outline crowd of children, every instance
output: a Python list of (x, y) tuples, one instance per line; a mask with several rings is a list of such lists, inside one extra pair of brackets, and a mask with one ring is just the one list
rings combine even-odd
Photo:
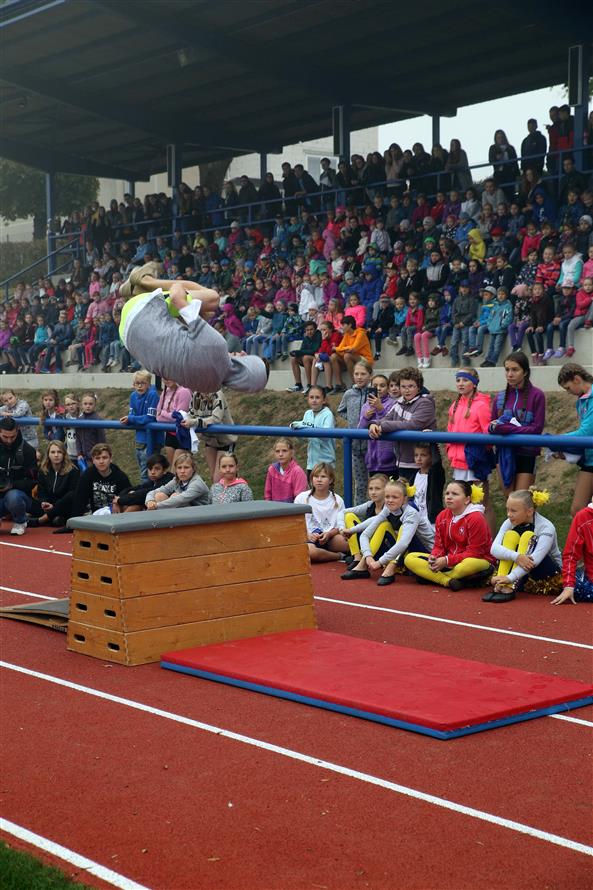
[[(163, 236), (157, 220), (145, 229), (116, 223), (130, 215), (139, 221), (143, 203), (131, 200), (104, 213), (98, 205), (90, 209), (86, 249), (66, 279), (42, 278), (34, 287), (19, 281), (11, 297), (0, 304), (0, 369), (9, 372), (62, 372), (64, 360), (80, 369), (139, 368), (117, 332), (126, 298), (122, 283), (135, 266), (158, 263), (163, 282), (183, 279), (217, 291), (222, 304), (210, 322), (225, 338), (230, 352), (244, 350), (273, 362), (291, 359), (295, 389), (302, 388), (301, 367), (309, 387), (323, 372), (325, 389), (344, 390), (342, 375), (361, 356), (371, 363), (380, 358), (385, 341), (397, 345), (397, 356), (416, 357), (419, 368), (428, 368), (434, 355), (449, 356), (453, 367), (479, 361), (483, 367), (496, 366), (508, 340), (514, 351), (527, 342), (535, 365), (575, 355), (578, 329), (593, 327), (593, 190), (566, 153), (558, 182), (545, 178), (541, 166), (527, 162), (514, 187), (501, 182), (498, 169), (478, 187), (471, 184), (471, 176), (439, 168), (439, 176), (419, 176), (415, 166), (421, 157), (434, 164), (448, 152), (412, 154), (392, 145), (383, 158), (378, 153), (346, 166), (351, 172), (323, 172), (334, 181), (325, 201), (284, 199), (284, 214), (249, 224), (222, 199), (225, 212), (189, 214), (193, 222), (210, 219), (209, 230), (186, 234), (185, 216), (174, 236)], [(364, 184), (364, 171), (376, 168), (384, 177)], [(337, 184), (341, 176), (363, 187), (342, 191)], [(115, 239), (95, 237), (99, 218), (101, 232), (110, 231)], [(285, 188), (295, 172), (284, 170)], [(136, 250), (128, 239), (138, 237)]]
[[(479, 375), (473, 368), (459, 369), (455, 376), (456, 396), (449, 409), (447, 430), (466, 437), (445, 446), (452, 477), (447, 485), (439, 447), (422, 441), (422, 433), (436, 428), (435, 404), (418, 369), (410, 367), (385, 375), (375, 374), (365, 359), (353, 365), (353, 386), (344, 393), (337, 410), (351, 428), (368, 431), (366, 437), (353, 439), (355, 506), (347, 507), (335, 488), (336, 443), (330, 432), (337, 425), (323, 388), (312, 384), (304, 417), (289, 424), (293, 430), (327, 430), (328, 434), (308, 440), (306, 472), (296, 463), (292, 439), (277, 439), (263, 489), (266, 500), (310, 505), (306, 520), (311, 562), (347, 561), (343, 580), (367, 579), (378, 573), (378, 586), (392, 585), (401, 572), (452, 590), (489, 583), (484, 602), (509, 603), (521, 591), (554, 595), (553, 603), (593, 599), (593, 449), (552, 455), (579, 462), (572, 508), (574, 517), (563, 556), (552, 521), (541, 513), (550, 496), (535, 485), (537, 449), (530, 446), (496, 448), (472, 444), (467, 434), (493, 432), (515, 436), (543, 433), (545, 415), (545, 394), (530, 383), (530, 366), (523, 352), (517, 350), (505, 358), (506, 388), (492, 398), (479, 390)], [(147, 371), (135, 372), (129, 412), (121, 421), (136, 430), (136, 451), (140, 480), (136, 486), (112, 460), (112, 451), (100, 427), (70, 427), (59, 420), (98, 420), (96, 394), (66, 394), (62, 405), (55, 389), (41, 393), (42, 445), (35, 426), (18, 426), (17, 419), (31, 414), (30, 406), (10, 389), (3, 392), (0, 413), (0, 510), (12, 520), (11, 534), (22, 535), (28, 527), (57, 526), (56, 533), (65, 532), (67, 519), (89, 512), (127, 512), (254, 500), (250, 484), (240, 476), (234, 436), (208, 433), (210, 424), (233, 422), (224, 393), (191, 393), (167, 379), (159, 396)], [(579, 425), (568, 436), (593, 436), (593, 377), (582, 366), (570, 362), (560, 369), (558, 383), (575, 398)], [(489, 478), (497, 463), (508, 518), (498, 527), (491, 504)], [(157, 417), (177, 424), (165, 441), (146, 436), (146, 424)], [(194, 456), (201, 438), (212, 483), (210, 489), (199, 473)], [(411, 440), (385, 440), (381, 435), (395, 431), (415, 432)]]

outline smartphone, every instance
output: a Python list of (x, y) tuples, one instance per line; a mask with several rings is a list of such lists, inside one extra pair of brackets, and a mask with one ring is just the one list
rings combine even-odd
[(368, 397), (378, 397), (378, 392), (377, 387), (369, 387), (368, 392)]

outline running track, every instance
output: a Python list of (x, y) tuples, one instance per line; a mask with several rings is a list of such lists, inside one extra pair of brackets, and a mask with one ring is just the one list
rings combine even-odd
[[(92, 886), (170, 890), (346, 890), (357, 888), (428, 890), (489, 890), (493, 888), (589, 890), (593, 885), (591, 805), (593, 707), (446, 742), (164, 671), (156, 665), (126, 668), (66, 652), (64, 635), (10, 621), (0, 621), (2, 673), (2, 836), (10, 845), (31, 851)], [(339, 567), (332, 565), (313, 568), (317, 615), (322, 629), (590, 681), (592, 672), (593, 627), (591, 606), (552, 607), (548, 599), (524, 597), (505, 607), (482, 604), (476, 591), (450, 593), (400, 580), (384, 591), (370, 582), (340, 583)], [(10, 538), (6, 523), (0, 532), (1, 604), (68, 595), (71, 538), (31, 529), (23, 539)]]

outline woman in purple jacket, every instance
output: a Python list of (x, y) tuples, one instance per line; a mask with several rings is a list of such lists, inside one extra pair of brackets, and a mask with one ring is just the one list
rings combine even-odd
[[(504, 366), (507, 383), (506, 389), (496, 395), (493, 401), (489, 432), (502, 435), (541, 435), (544, 427), (545, 419), (545, 394), (530, 382), (530, 365), (523, 351), (511, 352), (504, 362)], [(537, 447), (519, 447), (498, 449), (499, 471), (506, 498), (512, 491), (528, 489), (535, 481), (535, 462), (539, 452)]]
[[(366, 401), (362, 408), (358, 428), (367, 430), (372, 423), (379, 423), (391, 409), (396, 401), (389, 394), (389, 380), (384, 374), (377, 374), (372, 378)], [(365, 462), (370, 478), (373, 474), (382, 473), (389, 476), (395, 473), (397, 468), (392, 441), (378, 439), (370, 439), (365, 455)]]

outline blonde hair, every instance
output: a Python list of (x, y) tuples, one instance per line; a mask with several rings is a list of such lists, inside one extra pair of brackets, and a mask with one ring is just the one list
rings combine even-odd
[(311, 486), (307, 496), (307, 501), (309, 501), (315, 490), (312, 483), (313, 477), (320, 472), (324, 472), (328, 475), (330, 482), (329, 489), (334, 498), (334, 505), (337, 506), (337, 499), (335, 493), (335, 469), (330, 463), (324, 462), (319, 462), (310, 471)]
[(63, 461), (60, 469), (57, 475), (65, 475), (75, 468), (67, 452), (67, 448), (63, 442), (59, 440), (53, 440), (48, 446), (44, 457), (40, 464), (40, 470), (46, 474), (52, 466), (49, 457), (49, 450), (53, 447), (57, 447), (63, 455)]
[(133, 382), (145, 382), (149, 384), (152, 382), (152, 375), (149, 371), (143, 370), (139, 370), (133, 373)]
[(517, 490), (510, 493), (507, 499), (515, 499), (520, 501), (526, 508), (536, 510), (545, 504), (549, 499), (549, 492), (533, 485), (525, 490)]
[(194, 457), (189, 451), (182, 451), (177, 454), (174, 460), (172, 466), (173, 470), (176, 470), (179, 465), (188, 463), (192, 465), (194, 472), (196, 472), (196, 465)]
[(409, 498), (410, 496), (408, 492), (409, 483), (407, 479), (401, 477), (399, 478), (389, 478), (387, 482), (385, 487), (395, 487), (400, 489), (405, 498)]

